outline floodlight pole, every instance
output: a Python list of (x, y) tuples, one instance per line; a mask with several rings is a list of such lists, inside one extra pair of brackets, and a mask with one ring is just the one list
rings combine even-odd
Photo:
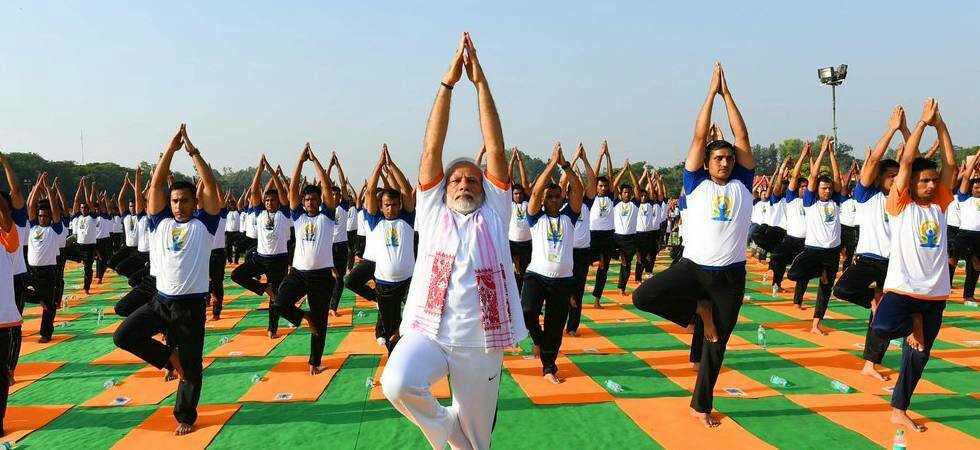
[(837, 133), (836, 110), (836, 88), (839, 82), (831, 84), (832, 90), (832, 106), (833, 128), (833, 146), (832, 148), (835, 156), (837, 156)]

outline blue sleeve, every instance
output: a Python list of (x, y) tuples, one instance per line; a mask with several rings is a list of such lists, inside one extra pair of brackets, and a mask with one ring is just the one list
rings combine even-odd
[(106, 220), (112, 220), (112, 217), (108, 214), (102, 214), (100, 217)]
[(137, 220), (141, 219), (146, 216), (146, 213), (144, 212), (142, 212), (137, 214)]
[(226, 219), (230, 211), (224, 208), (221, 208), (219, 214), (220, 218), (225, 219)]
[(281, 205), (278, 211), (282, 213), (284, 216), (289, 217), (290, 215), (290, 211), (288, 207), (289, 206)]
[(320, 214), (324, 215), (329, 219), (336, 222), (336, 210), (333, 208), (329, 208), (325, 205), (321, 203), (320, 210)]
[(526, 217), (527, 223), (528, 221), (529, 226), (533, 227), (540, 218), (544, 216), (544, 210), (542, 207), (537, 213), (533, 214), (527, 214)]
[(38, 220), (34, 219), (36, 220), (30, 220), (28, 223), (29, 226), (31, 227), (38, 226), (39, 224)]
[(631, 202), (636, 206), (639, 207), (641, 203), (640, 202), (638, 199), (634, 198)]
[(687, 195), (682, 195), (679, 197), (678, 204), (678, 209), (683, 210), (687, 209), (686, 196)]
[(571, 209), (569, 205), (565, 205), (567, 206), (563, 207), (560, 213), (564, 215), (570, 219), (574, 225), (577, 221), (580, 214), (581, 213), (577, 213)]
[(769, 196), (768, 200), (771, 206), (772, 205), (776, 203), (783, 198), (783, 197), (784, 196), (773, 193)]
[(693, 172), (689, 171), (684, 167), (682, 175), (683, 185), (686, 193), (692, 193), (699, 184), (709, 179), (708, 173), (705, 169), (701, 168)]
[(856, 184), (855, 189), (852, 194), (852, 198), (859, 203), (864, 203), (871, 199), (871, 198), (880, 191), (876, 186), (865, 187), (860, 181)]
[(291, 220), (295, 220), (305, 214), (305, 211), (302, 206), (295, 208), (291, 211), (289, 216)]
[(164, 220), (169, 218), (173, 218), (173, 214), (169, 207), (168, 207), (156, 214), (149, 215), (149, 229), (151, 232), (155, 230), (158, 225)]
[(806, 207), (812, 206), (818, 199), (817, 195), (808, 188), (803, 190), (804, 192), (802, 200), (803, 206)]
[(351, 205), (346, 199), (342, 198), (339, 205), (338, 206), (346, 210), (349, 210)]
[(61, 223), (59, 222), (52, 222), (51, 227), (57, 234), (61, 234), (63, 231), (63, 227)]
[[(784, 194), (785, 202), (788, 203), (796, 199), (798, 196), (795, 190), (792, 190), (787, 187)], [(805, 192), (808, 189), (804, 189)]]
[(750, 170), (739, 164), (735, 162), (734, 168), (732, 174), (732, 179), (740, 181), (748, 190), (752, 190), (753, 183), (755, 175), (755, 169)]
[(10, 211), (10, 216), (15, 225), (19, 227), (26, 227), (28, 222), (28, 216), (26, 206), (22, 208), (16, 209)]
[(962, 202), (972, 197), (972, 195), (970, 194), (957, 191), (956, 194), (956, 199), (958, 202)]
[(216, 234), (220, 220), (221, 218), (219, 214), (212, 215), (207, 213), (205, 210), (200, 210), (200, 214), (195, 218), (204, 224), (209, 233), (213, 235)]
[(591, 209), (595, 199), (594, 197), (583, 196), (583, 204), (584, 204), (590, 209)]
[(365, 211), (364, 216), (369, 229), (373, 231), (377, 225), (383, 217), (383, 213), (379, 210), (377, 213), (372, 215)]
[(62, 226), (65, 227), (69, 227), (71, 219), (67, 217), (63, 217), (61, 221)]
[(847, 197), (838, 192), (835, 192), (832, 197), (832, 201), (833, 201), (839, 205), (847, 200)]
[(414, 228), (415, 212), (408, 212), (403, 209), (400, 213), (398, 218), (404, 221)]

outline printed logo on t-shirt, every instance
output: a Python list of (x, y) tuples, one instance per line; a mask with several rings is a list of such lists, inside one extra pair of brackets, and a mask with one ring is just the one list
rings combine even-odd
[(598, 199), (599, 211), (599, 215), (602, 219), (603, 218), (607, 216), (609, 212), (609, 209), (608, 200), (604, 197), (599, 200)]
[(266, 221), (265, 228), (268, 232), (274, 230), (276, 217), (275, 215), (268, 212), (266, 212)]
[(823, 212), (824, 222), (834, 222), (836, 209), (833, 203), (828, 202), (822, 206)]
[(564, 233), (560, 218), (556, 221), (549, 218), (548, 222), (547, 241), (553, 246), (558, 246), (564, 238)]
[(81, 219), (77, 221), (77, 227), (80, 231), (83, 230), (87, 229), (87, 224), (85, 220), (83, 219)]
[(631, 209), (629, 207), (627, 203), (624, 203), (622, 207), (620, 209), (620, 213), (621, 217), (625, 218), (629, 217), (631, 213)]
[(385, 240), (385, 245), (388, 247), (397, 248), (400, 244), (400, 234), (396, 227), (390, 227), (386, 229)]
[(315, 223), (311, 222), (307, 222), (303, 227), (302, 233), (302, 237), (304, 241), (310, 242), (314, 242), (316, 240), (317, 232), (317, 227)]
[(526, 221), (526, 212), (525, 207), (521, 204), (515, 204), (515, 211), (514, 218), (516, 222)]
[(645, 203), (640, 206), (640, 214), (646, 216), (648, 213), (649, 209), (649, 205), (646, 203)]
[(44, 239), (44, 231), (41, 229), (35, 229), (31, 236), (32, 241), (36, 244), (38, 244), (38, 245), (42, 243)]
[(940, 232), (937, 221), (927, 219), (922, 221), (919, 228), (920, 234), (919, 239), (920, 243), (920, 247), (927, 248), (935, 248), (939, 247), (940, 237)]
[(171, 236), (170, 245), (168, 249), (175, 252), (180, 252), (186, 247), (186, 237), (188, 230), (187, 224), (176, 224), (171, 231)]
[(727, 195), (718, 195), (713, 202), (712, 221), (723, 221), (727, 222), (732, 220), (732, 201)]

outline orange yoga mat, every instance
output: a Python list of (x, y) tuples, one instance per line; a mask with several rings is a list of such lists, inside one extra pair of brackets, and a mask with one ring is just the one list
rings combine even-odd
[(627, 353), (606, 338), (585, 325), (580, 325), (578, 329), (578, 337), (567, 336), (563, 336), (560, 352), (564, 354), (618, 354)]
[(820, 328), (829, 334), (825, 335), (820, 335), (809, 332), (811, 326), (811, 322), (780, 322), (776, 323), (764, 323), (762, 327), (774, 329), (799, 339), (816, 344), (821, 347), (842, 350), (848, 350), (863, 349), (865, 338), (864, 336), (824, 326)]
[[(697, 373), (689, 360), (689, 350), (669, 350), (667, 351), (646, 351), (634, 352), (634, 355), (642, 360), (676, 384), (693, 393), (697, 377)], [(723, 365), (715, 387), (714, 395), (722, 397), (743, 398), (757, 398), (782, 395), (779, 392), (741, 373)]]
[[(808, 301), (804, 297), (805, 310), (799, 310), (791, 301), (779, 302), (753, 302), (754, 304), (768, 309), (800, 320), (804, 320), (808, 322), (812, 321), (814, 312), (814, 306), (812, 300)], [(825, 314), (825, 319), (846, 320), (857, 320), (852, 317), (847, 316), (828, 310)], [(793, 296), (790, 293), (790, 298)]]
[(158, 409), (138, 426), (132, 430), (111, 448), (115, 450), (172, 450), (177, 449), (184, 450), (205, 449), (211, 442), (221, 429), (237, 411), (241, 405), (237, 404), (228, 405), (198, 405), (198, 419), (194, 426), (194, 432), (181, 436), (174, 436), (177, 423), (173, 416), (173, 407), (162, 407)]
[(629, 311), (624, 309), (621, 305), (613, 303), (613, 304), (608, 303), (604, 304), (602, 309), (595, 308), (591, 302), (585, 302), (582, 309), (582, 314), (592, 321), (597, 323), (638, 322), (643, 322), (647, 320)]
[(335, 354), (322, 358), (321, 364), (327, 366), (326, 370), (316, 375), (309, 375), (309, 357), (300, 355), (288, 356), (284, 358), (267, 372), (260, 382), (256, 383), (240, 398), (238, 402), (309, 402), (316, 401), (327, 387), (334, 376), (347, 359), (347, 354)]
[[(36, 319), (25, 320), (22, 324), (22, 337), (31, 336), (40, 332), (41, 318), (34, 318)], [(63, 323), (70, 322), (83, 316), (82, 314), (56, 314), (54, 322), (54, 327), (58, 327)]]
[(973, 347), (980, 347), (980, 333), (961, 328), (950, 326), (941, 326), (937, 339), (957, 344), (962, 346)]
[(613, 397), (601, 386), (585, 374), (572, 362), (564, 356), (559, 356), (556, 362), (558, 366), (558, 376), (565, 381), (556, 385), (544, 379), (540, 360), (521, 356), (504, 356), (504, 366), (534, 404), (541, 405), (595, 403), (612, 401)]
[(721, 425), (715, 428), (706, 428), (690, 414), (690, 399), (685, 397), (664, 397), (660, 398), (617, 399), (616, 404), (623, 411), (645, 432), (664, 448), (683, 450), (699, 450), (718, 447), (720, 443), (725, 447), (735, 449), (771, 449), (775, 448), (746, 430), (733, 420), (718, 412), (713, 413), (715, 418), (720, 419)]
[[(223, 299), (222, 303), (223, 307), (225, 307), (234, 301), (238, 299), (243, 295), (245, 294), (241, 293), (238, 293), (236, 294), (226, 294)], [(234, 286), (226, 286), (226, 288), (229, 288)]]
[(359, 309), (377, 309), (376, 303), (355, 295), (355, 307)]
[(7, 406), (6, 415), (3, 422), (5, 434), (0, 438), (0, 442), (6, 441), (15, 443), (34, 431), (43, 427), (70, 409), (74, 405), (60, 405), (56, 406)]
[[(888, 371), (891, 381), (882, 381), (860, 374), (865, 361), (862, 358), (846, 352), (827, 348), (811, 349), (789, 348), (770, 348), (768, 351), (831, 379), (837, 380), (861, 392), (877, 395), (887, 395), (891, 392), (888, 388), (893, 388), (898, 377), (898, 371)], [(922, 378), (915, 389), (916, 394), (952, 394), (952, 392)]]
[(215, 321), (211, 319), (210, 314), (205, 324), (205, 330), (230, 330), (242, 320), (251, 311), (247, 309), (223, 309), (221, 312), (221, 318)]
[(17, 366), (14, 376), (15, 382), (9, 389), (9, 395), (50, 374), (66, 363), (62, 362), (20, 362)]
[[(625, 297), (617, 290), (606, 290), (602, 292), (602, 297), (611, 300), (617, 304), (626, 305), (633, 305), (632, 296), (629, 292)], [(587, 294), (584, 300), (587, 303), (591, 302), (591, 300)]]
[[(380, 382), (383, 371), (387, 361), (387, 355), (383, 355), (381, 359), (378, 367), (374, 376), (374, 384), (370, 393), (370, 400), (385, 400), (385, 399)], [(431, 391), (434, 396), (439, 399), (447, 399), (451, 397), (451, 392), (447, 377), (444, 377), (434, 385), (431, 386)]]
[(43, 344), (39, 342), (37, 338), (23, 339), (20, 354), (21, 357), (46, 349), (75, 337), (75, 335), (55, 333), (49, 342)]
[[(152, 366), (146, 366), (124, 379), (117, 385), (105, 390), (98, 395), (85, 402), (80, 406), (95, 407), (156, 405), (177, 391), (179, 380), (164, 381), (165, 371)], [(207, 368), (213, 361), (213, 359), (203, 359), (203, 367)]]
[(980, 309), (968, 310), (955, 311), (951, 311), (947, 309), (943, 313), (943, 317), (965, 317), (976, 318), (980, 319)]
[(218, 347), (207, 355), (209, 357), (223, 358), (228, 357), (260, 357), (265, 356), (288, 336), (295, 329), (287, 328), (279, 328), (277, 339), (270, 339), (266, 327), (257, 327), (248, 329), (233, 337), (226, 343)]
[[(850, 429), (887, 448), (890, 444), (898, 427), (889, 421), (892, 409), (888, 400), (871, 394), (832, 394), (830, 395), (801, 395), (785, 396), (790, 400), (799, 405), (809, 409), (846, 428)], [(911, 410), (907, 413), (915, 420), (929, 429), (923, 433), (909, 432), (905, 434), (909, 448), (943, 450), (977, 448), (977, 440), (962, 432), (925, 418)], [(915, 408), (914, 398), (911, 406)]]
[[(970, 368), (971, 369), (980, 372), (980, 350), (970, 349), (958, 350), (960, 349), (940, 350), (933, 349), (930, 353), (931, 357), (939, 358), (952, 363)], [(924, 380), (920, 380), (919, 384), (916, 389), (917, 394), (919, 391), (919, 387)]]
[(23, 317), (34, 317), (39, 316), (43, 313), (43, 308), (39, 305), (40, 306), (35, 306), (24, 309)]
[[(653, 322), (653, 325), (658, 327), (677, 339), (682, 341), (690, 347), (693, 339), (693, 333), (689, 332), (686, 328), (680, 326), (672, 322)], [(750, 350), (759, 349), (758, 345), (748, 341), (733, 333), (730, 337), (725, 350)]]
[(353, 328), (345, 337), (338, 347), (335, 353), (358, 354), (376, 354), (381, 355), (387, 352), (384, 345), (379, 345), (375, 337), (375, 333), (374, 326), (359, 326)]
[[(116, 348), (110, 352), (90, 362), (91, 365), (116, 365), (139, 364), (146, 364), (143, 360), (129, 352), (120, 348)], [(154, 339), (160, 342), (164, 342), (163, 334), (159, 334), (153, 337)]]
[[(104, 335), (110, 335), (114, 333), (116, 329), (120, 326), (123, 320), (118, 320), (94, 332), (95, 334)], [(108, 312), (105, 313), (108, 314)]]

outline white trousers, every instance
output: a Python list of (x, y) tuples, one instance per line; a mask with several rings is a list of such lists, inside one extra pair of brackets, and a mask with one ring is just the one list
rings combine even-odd
[[(447, 442), (453, 449), (489, 449), (497, 403), (503, 352), (499, 351), (487, 353), (483, 348), (453, 347), (442, 345), (419, 333), (410, 333), (402, 336), (385, 366), (380, 382), (385, 395), (396, 409), (419, 427), (433, 449), (445, 449)], [(431, 392), (431, 386), (449, 374), (453, 402), (451, 406), (443, 408)]]

